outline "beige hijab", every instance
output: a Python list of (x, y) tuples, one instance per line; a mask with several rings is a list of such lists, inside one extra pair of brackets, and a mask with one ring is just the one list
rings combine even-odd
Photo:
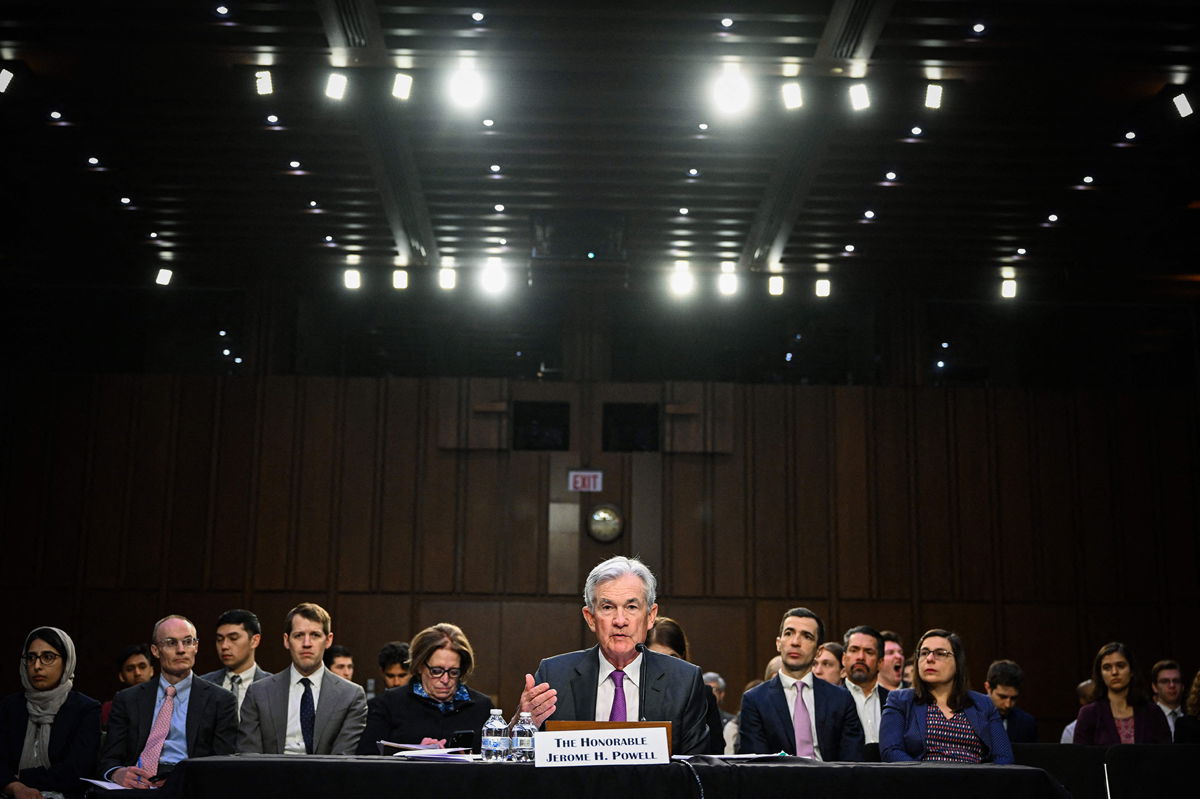
[(57, 686), (47, 690), (35, 690), (30, 682), (24, 661), (19, 664), (21, 681), (24, 688), (27, 712), (29, 717), (19, 766), (19, 770), (37, 767), (50, 768), (49, 747), (51, 731), (56, 714), (72, 690), (76, 664), (76, 653), (72, 638), (62, 630), (52, 627), (38, 627), (26, 637), (21, 654), (25, 655), (33, 641), (40, 639), (57, 649), (56, 643), (45, 638), (45, 631), (52, 631), (61, 641), (63, 651), (58, 652), (64, 659), (63, 675)]

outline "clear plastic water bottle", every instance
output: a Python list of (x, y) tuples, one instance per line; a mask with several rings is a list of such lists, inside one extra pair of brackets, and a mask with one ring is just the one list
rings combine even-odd
[(489, 718), (482, 729), (481, 742), (482, 759), (486, 762), (504, 762), (507, 758), (510, 743), (507, 723), (504, 718), (502, 709), (491, 709)]
[(535, 734), (538, 728), (534, 725), (531, 712), (521, 712), (518, 721), (513, 727), (511, 733), (511, 747), (509, 759), (515, 762), (532, 762), (535, 757)]

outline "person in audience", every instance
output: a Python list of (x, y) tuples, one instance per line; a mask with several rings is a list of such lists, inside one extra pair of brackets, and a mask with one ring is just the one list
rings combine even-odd
[[(1092, 680), (1088, 679), (1081, 682), (1076, 686), (1076, 690), (1079, 706), (1082, 707), (1090, 701), (1092, 690)], [(1074, 743), (1074, 736), (1077, 720), (1075, 718), (1065, 726), (1060, 738), (1060, 743), (1067, 744)]]
[(202, 675), (202, 679), (220, 686), (234, 694), (239, 720), (241, 705), (250, 684), (268, 677), (272, 674), (257, 666), (255, 658), (256, 651), (261, 641), (261, 624), (255, 613), (243, 609), (233, 609), (223, 613), (218, 617), (215, 641), (218, 656), (222, 663), (222, 668)]
[(385, 689), (400, 687), (408, 685), (412, 677), (409, 667), (409, 659), (410, 647), (408, 642), (393, 641), (384, 645), (378, 654), (378, 663), (383, 679)]
[(10, 695), (0, 702), (0, 766), (3, 770), (3, 795), (23, 799), (41, 799), (44, 793), (52, 792), (70, 797), (81, 796), (86, 785), (80, 778), (93, 776), (100, 743), (100, 702), (73, 690), (76, 664), (75, 646), (69, 635), (59, 628), (39, 626), (25, 637), (19, 670), (23, 692)]
[(782, 667), (782, 658), (779, 654), (769, 660), (764, 669), (764, 676), (762, 682), (768, 682), (778, 674)]
[(1037, 740), (1036, 721), (1031, 715), (1016, 705), (1023, 681), (1023, 672), (1018, 664), (1011, 660), (996, 660), (989, 667), (984, 685), (985, 690), (998, 711), (1011, 743), (1032, 743)]
[(476, 663), (473, 648), (461, 628), (449, 623), (438, 623), (419, 632), (410, 644), (412, 672), (416, 679), (405, 685), (394, 687), (372, 700), (368, 715), (366, 729), (358, 744), (358, 754), (377, 754), (377, 741), (445, 747), (455, 732), (469, 731), (478, 736), (493, 707), (490, 697), (465, 685)]
[[(116, 661), (117, 679), (123, 686), (130, 687), (149, 681), (154, 675), (149, 645), (143, 643), (131, 645), (122, 650)], [(111, 712), (113, 701), (109, 700), (101, 704), (101, 714), (100, 718), (102, 730), (106, 730)]]
[(1104, 645), (1096, 654), (1093, 664), (1091, 701), (1080, 709), (1074, 736), (1075, 744), (1112, 746), (1121, 743), (1171, 743), (1170, 729), (1165, 717), (1152, 702), (1148, 701), (1142, 683), (1136, 674), (1134, 661), (1127, 647), (1122, 643), (1114, 641)]
[(188, 758), (232, 754), (235, 750), (237, 725), (236, 704), (233, 694), (207, 681), (195, 678), (193, 669), (199, 641), (193, 623), (181, 615), (169, 615), (154, 624), (150, 652), (159, 662), (159, 678), (124, 690), (117, 694), (100, 758), (100, 770), (104, 778), (127, 788), (144, 788), (162, 783), (178, 762)]
[(837, 686), (843, 686), (842, 658), (844, 654), (844, 647), (837, 642), (830, 641), (820, 644), (817, 650), (812, 669), (814, 675), (818, 678)]
[(1172, 740), (1175, 740), (1176, 723), (1185, 713), (1183, 706), (1183, 682), (1182, 671), (1178, 662), (1170, 659), (1157, 661), (1151, 669), (1151, 689), (1156, 706), (1163, 712), (1171, 732)]
[(238, 753), (350, 755), (355, 753), (366, 719), (366, 700), (363, 688), (340, 677), (325, 667), (322, 657), (333, 642), (330, 615), (322, 606), (307, 601), (291, 609), (285, 617), (283, 643), (291, 658), (291, 667), (251, 685), (243, 703), (237, 738)]
[(970, 691), (965, 651), (959, 635), (943, 629), (930, 629), (918, 640), (913, 688), (891, 690), (881, 716), (880, 731), (880, 749), (883, 762), (924, 761), (1011, 764), (1013, 760), (1011, 745), (995, 706), (985, 694)]
[[(651, 651), (677, 658), (690, 662), (688, 640), (682, 628), (674, 619), (660, 615), (648, 632), (646, 643)], [(723, 725), (715, 694), (710, 689), (706, 698), (706, 720), (709, 730), (708, 754), (718, 754), (723, 751), (724, 741), (722, 733)]]
[(824, 761), (861, 761), (864, 756), (864, 737), (855, 705), (848, 692), (814, 676), (811, 671), (819, 641), (823, 638), (824, 626), (820, 618), (808, 608), (798, 607), (788, 610), (782, 620), (776, 646), (782, 658), (782, 669), (773, 679), (747, 692), (743, 697), (740, 724), (739, 753), (772, 754), (782, 752)]
[(879, 746), (879, 726), (883, 707), (887, 702), (888, 690), (878, 683), (878, 676), (884, 643), (881, 634), (870, 626), (861, 625), (848, 629), (843, 636), (845, 647), (843, 662), (847, 678), (845, 685), (855, 703), (864, 734), (866, 760), (876, 762), (880, 761)]
[(327, 648), (323, 657), (324, 666), (329, 670), (348, 681), (353, 681), (354, 667), (353, 655), (350, 649), (344, 646), (335, 644)]
[[(725, 725), (723, 734), (725, 746), (724, 753), (729, 755), (736, 754), (738, 745), (740, 738), (740, 705), (739, 706), (739, 712)], [(742, 696), (753, 688), (763, 683), (763, 680), (755, 679), (748, 682), (743, 689)]]
[(1200, 743), (1200, 671), (1198, 671), (1191, 683), (1184, 706), (1187, 714), (1177, 720), (1175, 743)]
[(897, 633), (889, 630), (884, 630), (880, 632), (884, 642), (884, 650), (878, 679), (880, 684), (889, 691), (904, 687), (903, 678), (903, 672), (905, 661), (902, 641)]
[(909, 687), (913, 684), (915, 665), (912, 658), (910, 656), (905, 663), (902, 672), (902, 679), (901, 684), (905, 687)]
[(717, 672), (710, 671), (702, 673), (702, 678), (706, 686), (708, 686), (713, 693), (716, 700), (722, 721), (722, 726), (733, 720), (734, 714), (727, 712), (721, 707), (726, 693), (726, 680)]
[(695, 665), (648, 650), (644, 641), (657, 616), (656, 581), (651, 571), (638, 559), (616, 556), (596, 565), (585, 580), (583, 618), (598, 640), (596, 647), (541, 660), (535, 675), (527, 674), (518, 709), (531, 712), (536, 725), (548, 720), (628, 720), (671, 721), (674, 754), (701, 754), (709, 747), (706, 695), (711, 696)]

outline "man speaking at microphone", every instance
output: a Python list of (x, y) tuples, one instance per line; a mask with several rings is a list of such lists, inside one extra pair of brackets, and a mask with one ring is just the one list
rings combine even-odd
[(546, 720), (587, 721), (670, 721), (672, 725), (672, 751), (676, 754), (703, 754), (708, 738), (704, 686), (699, 668), (680, 659), (650, 651), (643, 645), (648, 631), (653, 626), (657, 613), (655, 577), (640, 560), (617, 556), (595, 566), (585, 582), (583, 616), (590, 630), (597, 635), (598, 646), (542, 660), (534, 676), (527, 674), (519, 710), (530, 712), (539, 726)]

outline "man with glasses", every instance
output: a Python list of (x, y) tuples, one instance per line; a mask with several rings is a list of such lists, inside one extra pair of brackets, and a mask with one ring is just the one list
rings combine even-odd
[(1151, 688), (1156, 704), (1166, 717), (1171, 731), (1172, 740), (1175, 740), (1176, 721), (1185, 714), (1181, 706), (1183, 695), (1183, 684), (1182, 671), (1178, 662), (1173, 660), (1161, 660), (1154, 664), (1151, 673)]
[(291, 657), (291, 667), (251, 685), (242, 706), (236, 747), (240, 753), (349, 755), (354, 753), (366, 722), (366, 701), (363, 689), (328, 670), (323, 663), (324, 652), (333, 642), (330, 614), (316, 603), (300, 603), (285, 616), (283, 642)]
[(673, 754), (704, 754), (709, 739), (706, 691), (699, 668), (683, 660), (649, 650), (643, 643), (657, 616), (656, 579), (640, 560), (617, 556), (595, 566), (585, 582), (582, 616), (599, 643), (595, 647), (542, 660), (534, 676), (527, 674), (518, 710), (531, 712), (538, 726), (545, 720), (593, 721), (672, 721)]
[(193, 670), (198, 644), (195, 626), (184, 616), (172, 615), (159, 620), (154, 626), (150, 649), (160, 666), (159, 678), (121, 691), (116, 695), (100, 762), (101, 772), (105, 778), (126, 788), (147, 788), (160, 785), (177, 763), (185, 759), (234, 753), (236, 738), (236, 709), (233, 694), (211, 683), (194, 678)]

